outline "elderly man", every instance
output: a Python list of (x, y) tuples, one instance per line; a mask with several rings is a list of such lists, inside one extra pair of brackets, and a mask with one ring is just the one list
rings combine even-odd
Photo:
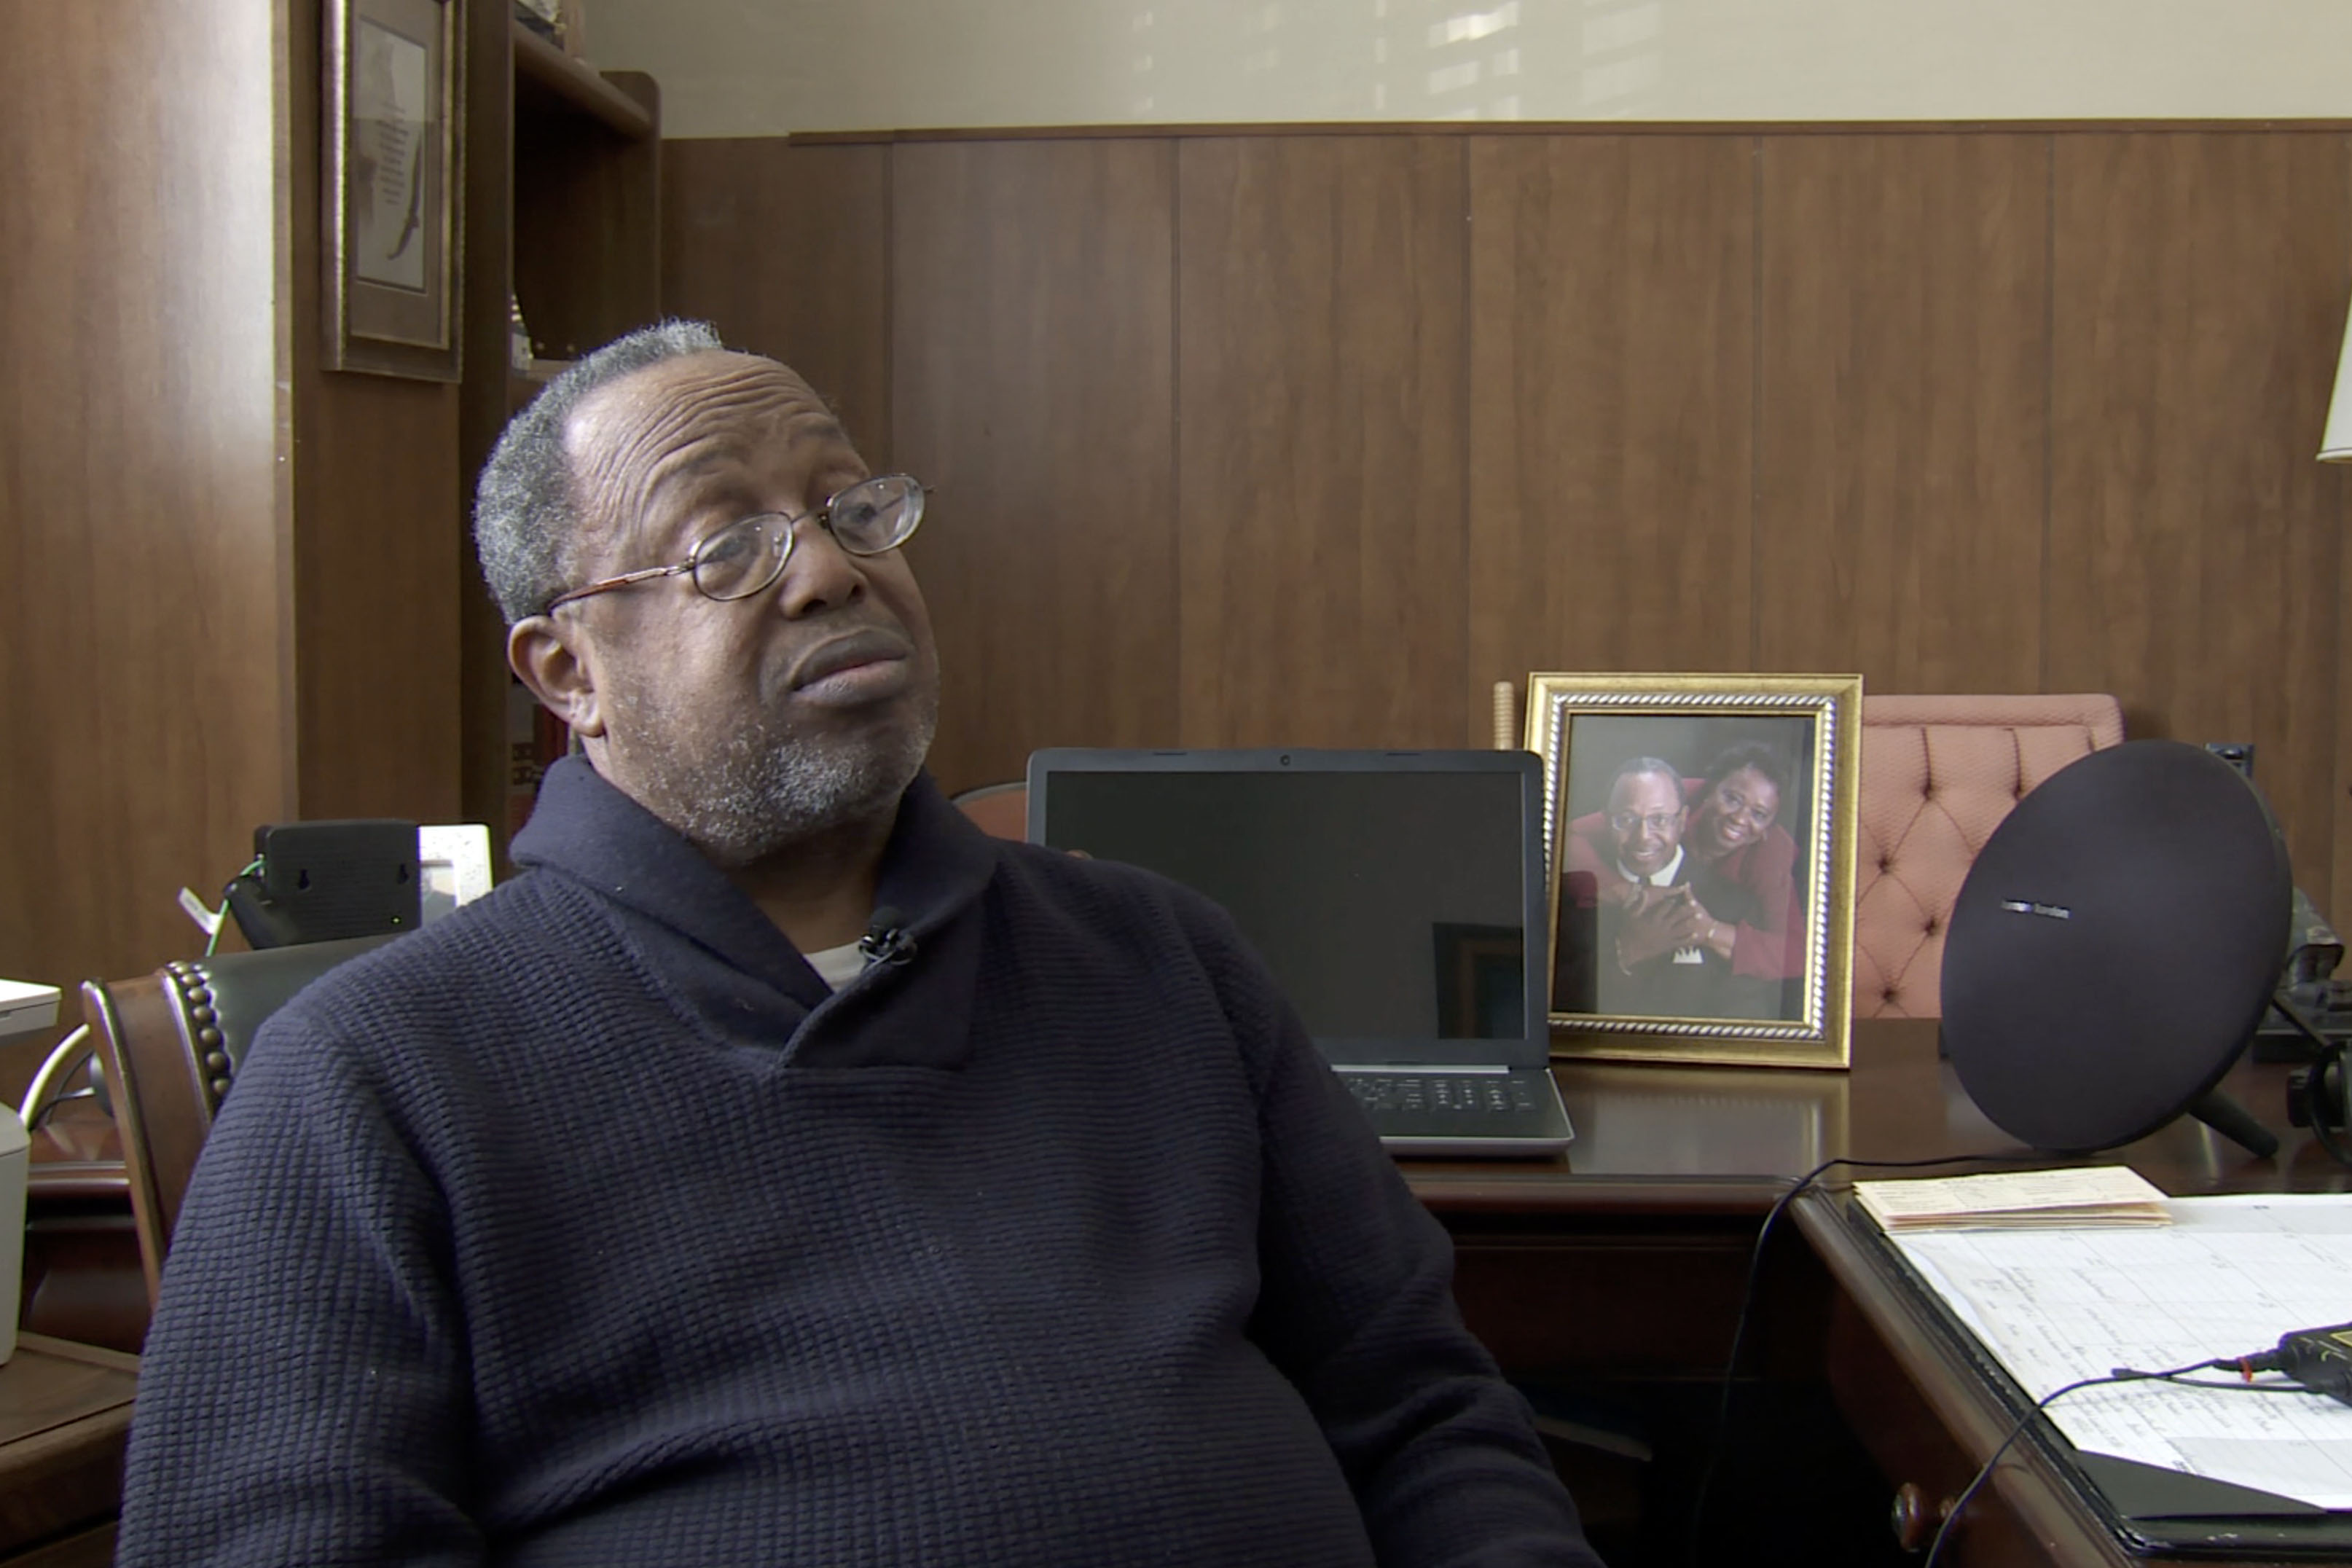
[(1520, 1404), (1450, 1304), (1450, 1252), (1252, 956), (1216, 909), (1150, 874), (982, 837), (919, 771), (934, 729), (938, 663), (923, 601), (898, 550), (923, 515), (915, 480), (869, 473), (822, 402), (784, 366), (722, 350), (706, 328), (670, 323), (613, 343), (567, 373), (511, 426), (481, 479), (477, 534), (520, 675), (581, 739), (513, 848), (528, 874), (430, 927), (342, 966), (270, 1021), (223, 1110), (183, 1213), (142, 1373), (120, 1541), (122, 1563), (1593, 1563)]
[(1698, 914), (1687, 895), (1690, 862), (1681, 842), (1687, 821), (1684, 782), (1669, 763), (1642, 755), (1622, 763), (1612, 778), (1605, 808), (1571, 823), (1564, 842), (1553, 1005), (1567, 1011), (1640, 1015), (1675, 1011), (1685, 1000), (1675, 967), (1703, 964)]
[(1670, 765), (1656, 758), (1640, 757), (1622, 764), (1613, 781), (1603, 819), (1620, 887), (1672, 887), (1679, 883), (1684, 856), (1680, 842), (1686, 822), (1682, 779)]

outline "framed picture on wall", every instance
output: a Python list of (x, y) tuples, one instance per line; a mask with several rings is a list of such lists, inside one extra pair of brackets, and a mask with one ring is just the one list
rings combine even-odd
[(1544, 758), (1552, 912), (1550, 1016), (1555, 1054), (1646, 1060), (1839, 1068), (1848, 1065), (1853, 870), (1861, 682), (1859, 676), (1536, 675), (1528, 677), (1528, 743)]
[(458, 284), (462, 261), (461, 232), (463, 45), (460, 5), (454, 0), (326, 0), (323, 7), (322, 198), (326, 363), (330, 368), (453, 382), (461, 374)]

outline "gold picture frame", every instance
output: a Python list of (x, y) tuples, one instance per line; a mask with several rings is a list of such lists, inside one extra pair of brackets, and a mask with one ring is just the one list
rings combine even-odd
[(1850, 1063), (1852, 938), (1862, 680), (1858, 675), (1537, 674), (1529, 675), (1526, 736), (1544, 761), (1552, 991), (1549, 1016), (1556, 1057), (1840, 1068)]
[(458, 286), (462, 267), (463, 102), (463, 0), (325, 0), (322, 11), (322, 199), (326, 364), (332, 369), (454, 383), (461, 374)]

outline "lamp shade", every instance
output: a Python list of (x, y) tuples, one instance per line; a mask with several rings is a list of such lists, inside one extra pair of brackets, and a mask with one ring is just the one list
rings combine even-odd
[(2348, 321), (2318, 458), (2320, 461), (2352, 462), (2352, 321)]

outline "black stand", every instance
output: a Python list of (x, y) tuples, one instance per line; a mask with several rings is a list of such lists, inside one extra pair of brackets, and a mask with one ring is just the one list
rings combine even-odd
[(2196, 1098), (2186, 1109), (2189, 1115), (2246, 1149), (2257, 1158), (2270, 1158), (2277, 1152), (2280, 1140), (2241, 1103), (2218, 1088)]
[(2315, 1142), (2340, 1163), (2352, 1165), (2352, 1152), (2337, 1141), (2336, 1131), (2352, 1121), (2352, 1091), (2347, 1091), (2347, 1040), (2328, 1040), (2281, 991), (2274, 994), (2270, 1005), (2308, 1041), (2314, 1051), (2309, 1063), (2290, 1074), (2287, 1110), (2291, 1125), (2309, 1127)]

